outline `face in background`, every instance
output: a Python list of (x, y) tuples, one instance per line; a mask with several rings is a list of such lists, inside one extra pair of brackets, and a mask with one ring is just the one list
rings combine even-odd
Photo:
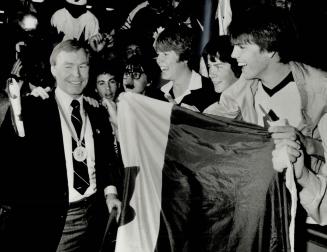
[(57, 55), (55, 64), (51, 66), (51, 72), (56, 80), (57, 87), (69, 95), (73, 97), (79, 97), (82, 93), (84, 89), (87, 84), (89, 76), (89, 60), (88, 56), (84, 50), (85, 49), (80, 49), (77, 51), (72, 51), (70, 52), (62, 51)]
[(161, 52), (157, 52), (158, 55), (156, 60), (161, 70), (161, 77), (164, 79), (173, 81), (177, 79), (181, 75), (179, 74), (187, 68), (188, 68), (187, 63), (184, 61), (180, 61), (179, 59), (179, 55), (177, 55), (175, 51), (171, 51)]
[(139, 45), (135, 44), (131, 44), (127, 46), (126, 49), (125, 54), (126, 52), (126, 58), (129, 59), (133, 56), (140, 56), (142, 55), (142, 51)]
[(96, 83), (96, 91), (102, 99), (107, 99), (113, 101), (114, 101), (118, 87), (118, 84), (116, 80), (115, 81), (115, 76), (112, 75), (108, 73), (102, 73), (97, 76)]
[(260, 48), (257, 44), (251, 43), (234, 43), (234, 48), (231, 57), (236, 59), (238, 63), (242, 70), (242, 73), (245, 79), (253, 79), (257, 78), (262, 80), (269, 71), (269, 66), (272, 60), (273, 53), (262, 50)]
[(123, 86), (125, 91), (128, 92), (132, 92), (136, 93), (143, 94), (146, 87), (147, 86), (149, 85), (147, 76), (141, 66), (127, 65), (124, 71), (123, 78)]
[(208, 55), (208, 60), (209, 76), (212, 81), (214, 85), (215, 90), (217, 93), (221, 93), (237, 80), (237, 78), (231, 68), (231, 64), (226, 62), (222, 62), (219, 58), (219, 54), (214, 56), (212, 55)]

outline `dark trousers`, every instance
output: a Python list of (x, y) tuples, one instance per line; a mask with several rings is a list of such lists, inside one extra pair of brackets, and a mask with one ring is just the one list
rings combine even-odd
[(105, 204), (104, 204), (98, 200), (96, 196), (91, 196), (86, 199), (70, 204), (66, 219), (65, 225), (59, 245), (56, 252), (95, 252), (99, 251), (103, 235), (106, 222), (105, 209)]

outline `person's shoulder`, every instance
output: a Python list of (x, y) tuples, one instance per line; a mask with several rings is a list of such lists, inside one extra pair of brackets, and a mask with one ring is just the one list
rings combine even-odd
[(97, 107), (94, 106), (86, 102), (84, 102), (84, 106), (85, 110), (89, 117), (92, 121), (103, 122), (107, 122), (108, 118), (108, 113), (104, 106), (100, 105)]
[(81, 16), (87, 17), (91, 17), (95, 19), (98, 19), (96, 15), (92, 12), (88, 10)]
[(309, 76), (313, 74), (316, 75), (320, 75), (324, 77), (326, 77), (327, 75), (327, 71), (320, 68), (315, 67), (308, 64), (294, 61), (290, 62), (290, 67), (291, 65), (292, 72), (299, 72), (306, 76), (307, 75)]
[(109, 136), (112, 132), (112, 130), (109, 118), (109, 114), (104, 106), (100, 105), (99, 107), (95, 107), (92, 105), (88, 104), (84, 102), (84, 107), (91, 124), (92, 124), (92, 128), (96, 129), (97, 132), (102, 132), (102, 134), (109, 134)]
[(61, 8), (57, 10), (52, 14), (52, 18), (56, 17), (57, 18), (67, 13), (67, 10), (65, 8)]
[(56, 104), (56, 102), (54, 96), (50, 96), (50, 97), (46, 99), (42, 99), (41, 97), (34, 97), (33, 95), (29, 95), (21, 98), (21, 105), (24, 121), (34, 123), (32, 122), (38, 120), (36, 121), (43, 120), (45, 118), (53, 116), (56, 111), (58, 111)]
[(327, 71), (324, 70), (316, 67), (311, 66), (307, 64), (298, 62), (290, 62), (291, 70), (295, 79), (295, 81), (304, 83), (306, 86), (310, 86), (321, 87), (327, 89)]
[(253, 96), (256, 92), (258, 85), (258, 80), (256, 79), (249, 79), (251, 80), (246, 79), (241, 75), (239, 79), (237, 80), (226, 89), (222, 94), (224, 96), (232, 97), (235, 99), (239, 99), (242, 97), (246, 97)]
[(41, 109), (46, 106), (53, 102), (54, 97), (52, 93), (49, 93), (49, 98), (45, 99), (43, 99), (40, 97), (36, 97), (32, 95), (29, 94), (25, 96), (21, 97), (22, 108), (24, 106), (22, 105), (28, 106), (32, 106), (39, 107), (39, 109)]

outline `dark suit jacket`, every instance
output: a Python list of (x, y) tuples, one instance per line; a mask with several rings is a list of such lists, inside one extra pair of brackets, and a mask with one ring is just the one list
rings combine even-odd
[[(15, 242), (10, 246), (14, 246), (18, 243), (23, 243), (26, 251), (54, 251), (60, 239), (68, 208), (68, 184), (59, 110), (53, 92), (48, 100), (32, 97), (27, 97), (22, 100), (22, 112), (25, 130), (25, 138), (20, 138), (15, 135), (11, 124), (10, 113), (8, 113), (0, 130), (1, 145), (0, 149), (8, 166), (1, 165), (0, 172), (0, 204), (8, 205), (13, 209), (5, 219), (4, 232), (0, 236), (0, 245), (3, 238), (6, 242), (15, 237)], [(94, 141), (96, 178), (98, 195), (103, 198), (103, 188), (108, 185), (114, 185), (119, 182), (115, 180), (117, 173), (117, 164), (113, 146), (112, 130), (108, 118), (108, 113), (104, 110), (94, 108), (85, 103), (83, 103), (92, 127)], [(15, 251), (12, 247), (11, 251)]]

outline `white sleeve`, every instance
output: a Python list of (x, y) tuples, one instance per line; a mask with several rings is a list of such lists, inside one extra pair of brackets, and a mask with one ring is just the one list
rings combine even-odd
[[(327, 167), (325, 163), (320, 169), (317, 175), (312, 172), (309, 173), (309, 177), (308, 182), (303, 188), (299, 195), (302, 206), (306, 209), (309, 217), (307, 221), (309, 223), (311, 223), (323, 225), (327, 225), (327, 198), (326, 194), (327, 180)], [(327, 157), (327, 114), (324, 114), (320, 120), (318, 124), (318, 128), (324, 150), (324, 156)]]

